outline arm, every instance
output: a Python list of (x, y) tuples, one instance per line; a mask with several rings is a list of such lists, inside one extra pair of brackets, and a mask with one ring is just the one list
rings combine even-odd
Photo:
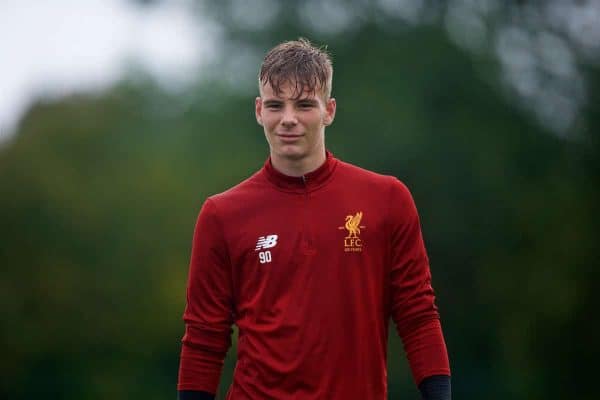
[[(391, 240), (391, 313), (404, 346), (415, 383), (421, 388), (425, 389), (423, 396), (425, 400), (450, 399), (449, 377), (450, 373), (448, 357), (432, 286), (429, 264), (422, 236), (418, 214), (410, 192), (403, 184), (394, 179), (391, 191), (390, 212)], [(425, 379), (441, 375), (449, 380), (442, 397), (433, 395), (429, 389), (432, 382), (440, 382), (436, 379)], [(437, 383), (432, 386), (438, 387)]]
[(185, 333), (183, 337), (177, 388), (181, 399), (205, 399), (217, 391), (225, 356), (231, 344), (232, 308), (231, 292), (232, 294), (231, 271), (223, 231), (213, 202), (209, 198), (202, 208), (195, 227), (187, 288), (187, 302), (183, 318), (185, 322)]

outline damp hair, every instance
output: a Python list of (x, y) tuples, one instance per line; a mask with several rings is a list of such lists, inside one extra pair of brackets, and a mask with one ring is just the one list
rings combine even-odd
[(303, 93), (307, 92), (311, 95), (321, 94), (325, 100), (331, 96), (333, 71), (331, 57), (327, 51), (326, 46), (316, 47), (303, 37), (297, 40), (283, 42), (271, 49), (266, 55), (261, 66), (258, 78), (259, 86), (269, 84), (277, 96), (282, 93), (282, 87), (287, 84), (293, 85), (293, 98), (299, 98)]

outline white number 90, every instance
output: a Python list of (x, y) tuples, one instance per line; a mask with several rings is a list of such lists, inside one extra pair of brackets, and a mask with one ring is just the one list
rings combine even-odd
[(267, 250), (259, 253), (259, 259), (261, 264), (268, 263), (272, 261), (272, 259), (271, 252)]

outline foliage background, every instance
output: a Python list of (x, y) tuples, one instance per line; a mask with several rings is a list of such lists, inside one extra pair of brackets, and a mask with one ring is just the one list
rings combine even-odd
[[(339, 106), (336, 121), (327, 131), (328, 146), (337, 157), (376, 171), (397, 176), (410, 187), (419, 208), (452, 365), (455, 399), (593, 399), (597, 394), (593, 383), (600, 333), (597, 312), (600, 169), (600, 75), (597, 47), (586, 47), (574, 37), (550, 24), (529, 25), (532, 10), (544, 14), (544, 2), (481, 2), (495, 7), (482, 8), (475, 2), (419, 2), (418, 14), (393, 13), (389, 1), (261, 2), (263, 8), (236, 1), (194, 3), (193, 11), (211, 16), (226, 32), (221, 54), (215, 56), (212, 69), (183, 91), (167, 91), (137, 70), (109, 90), (36, 103), (21, 122), (15, 137), (0, 148), (0, 266), (0, 342), (2, 346), (0, 398), (24, 399), (42, 395), (49, 399), (174, 398), (191, 236), (197, 213), (205, 197), (234, 185), (260, 167), (269, 151), (253, 115), (254, 81), (261, 55), (278, 41), (304, 36), (327, 45), (335, 60), (334, 93)], [(539, 93), (527, 91), (511, 80), (511, 62), (502, 55), (502, 27), (509, 25), (532, 39), (549, 32), (570, 52), (575, 75), (553, 74), (552, 63), (540, 63)], [(398, 337), (392, 332), (389, 353), (389, 398), (417, 398)], [(482, 32), (465, 22), (462, 39), (448, 20), (454, 3), (471, 5), (488, 31), (486, 38), (473, 41)], [(220, 395), (227, 389), (235, 359), (235, 344), (227, 359)], [(270, 6), (277, 9), (267, 24), (263, 18)], [(142, 1), (143, 7), (155, 7), (155, 1)]]

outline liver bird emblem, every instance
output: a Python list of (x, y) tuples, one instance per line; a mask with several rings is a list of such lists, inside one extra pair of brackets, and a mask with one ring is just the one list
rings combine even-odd
[(345, 218), (345, 227), (348, 231), (348, 238), (357, 238), (360, 233), (360, 227), (361, 229), (360, 223), (362, 218), (363, 212), (358, 212), (354, 215), (347, 215)]

